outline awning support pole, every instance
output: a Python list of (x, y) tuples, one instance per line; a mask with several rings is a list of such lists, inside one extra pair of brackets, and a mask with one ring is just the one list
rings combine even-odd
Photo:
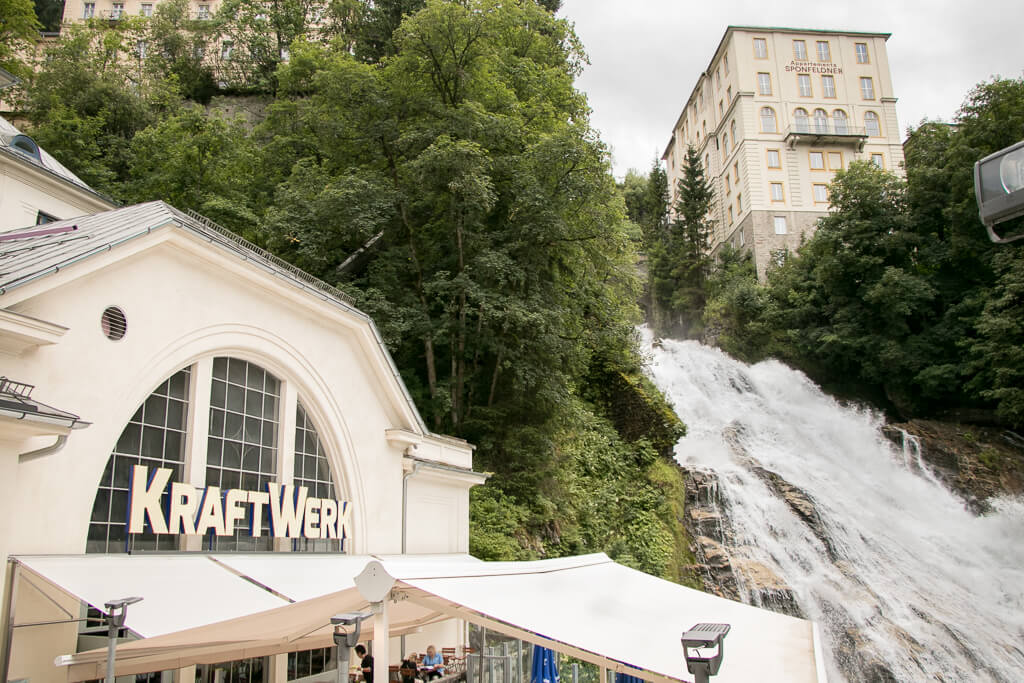
[(0, 681), (5, 682), (9, 680), (9, 671), (15, 619), (15, 607), (17, 599), (17, 587), (20, 575), (20, 563), (12, 559), (7, 563), (10, 568), (10, 583), (5, 587), (8, 598), (6, 613), (6, 621), (3, 635), (4, 639), (3, 646), (0, 650), (0, 673), (2, 677)]
[(375, 615), (373, 638), (373, 648), (374, 668), (373, 683), (388, 683), (390, 657), (389, 652), (390, 629), (388, 604), (390, 600), (389, 596), (380, 602), (372, 604)]

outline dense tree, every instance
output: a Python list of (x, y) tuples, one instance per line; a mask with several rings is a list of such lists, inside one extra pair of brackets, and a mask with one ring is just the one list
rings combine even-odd
[(157, 79), (175, 79), (182, 96), (195, 102), (207, 103), (217, 89), (213, 71), (210, 62), (210, 50), (213, 43), (213, 34), (208, 22), (194, 20), (191, 16), (191, 6), (188, 0), (166, 0), (158, 4), (141, 40), (145, 41), (146, 49), (144, 64), (151, 77)]
[(32, 57), (38, 32), (42, 27), (37, 18), (32, 0), (0, 0), (0, 67), (17, 76), (26, 77), (31, 73), (30, 61)]
[(63, 0), (34, 0), (34, 7), (36, 15), (41, 26), (41, 30), (47, 32), (55, 33), (59, 31), (63, 17), (64, 4)]
[(678, 182), (673, 218), (663, 238), (655, 241), (650, 250), (651, 293), (655, 309), (654, 322), (659, 331), (692, 339), (701, 336), (706, 282), (710, 264), (710, 237), (711, 225), (708, 215), (713, 194), (707, 183), (702, 163), (695, 149), (690, 145), (683, 161), (682, 176)]
[(629, 218), (641, 228), (644, 243), (644, 247), (648, 249), (660, 240), (664, 239), (668, 221), (668, 208), (669, 200), (667, 176), (660, 162), (655, 158), (647, 175), (643, 176), (631, 168), (627, 173), (621, 186)]

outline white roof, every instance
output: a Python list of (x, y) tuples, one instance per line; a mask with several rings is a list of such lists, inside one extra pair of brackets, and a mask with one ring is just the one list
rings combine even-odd
[[(271, 554), (126, 557), (107, 558), (107, 565), (91, 557), (19, 558), (19, 562), (67, 591), (92, 603), (136, 593), (145, 600), (129, 608), (127, 627), (165, 634), (118, 646), (118, 676), (332, 645), (330, 617), (339, 612), (369, 608), (354, 577), (374, 565), (391, 584), (389, 609), (390, 635), (400, 635), (441, 620), (460, 618), (618, 671), (660, 682), (689, 680), (679, 639), (682, 632), (700, 622), (730, 623), (723, 664), (715, 682), (774, 681), (796, 683), (825, 681), (814, 624), (683, 587), (619, 565), (602, 554), (528, 562), (488, 563), (464, 555), (369, 557), (365, 556)], [(71, 682), (102, 677), (106, 652), (97, 650), (64, 657)], [(282, 601), (259, 612), (210, 621), (216, 615), (249, 611), (236, 603), (247, 600), (221, 581), (244, 583)], [(138, 561), (176, 562), (171, 569), (150, 574), (150, 565), (137, 564), (138, 575), (126, 585), (124, 571)], [(155, 613), (179, 625), (190, 620), (193, 626), (173, 632), (152, 623)], [(364, 624), (363, 639), (373, 637), (373, 619)], [(205, 581), (216, 587), (190, 597)], [(152, 612), (143, 608), (151, 600)], [(211, 571), (225, 575), (215, 579)]]
[(24, 161), (36, 165), (68, 182), (72, 183), (89, 192), (96, 193), (93, 189), (41, 147), (38, 147), (39, 153), (39, 160), (33, 157), (10, 144), (13, 139), (23, 133), (6, 119), (0, 115), (0, 147), (8, 151)]

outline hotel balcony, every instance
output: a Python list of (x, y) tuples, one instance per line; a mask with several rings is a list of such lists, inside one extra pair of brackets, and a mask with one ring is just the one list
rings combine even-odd
[(792, 148), (799, 144), (817, 145), (830, 144), (848, 145), (854, 147), (860, 152), (863, 148), (868, 136), (865, 128), (846, 125), (829, 120), (825, 121), (810, 122), (791, 126), (785, 132), (785, 141), (788, 147)]

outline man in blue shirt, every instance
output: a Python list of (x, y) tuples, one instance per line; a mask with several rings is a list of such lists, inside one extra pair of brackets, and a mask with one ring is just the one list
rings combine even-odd
[(427, 650), (427, 654), (423, 658), (422, 663), (419, 669), (425, 681), (429, 681), (433, 679), (440, 678), (444, 675), (445, 671), (443, 656), (437, 653), (434, 646), (430, 645)]

